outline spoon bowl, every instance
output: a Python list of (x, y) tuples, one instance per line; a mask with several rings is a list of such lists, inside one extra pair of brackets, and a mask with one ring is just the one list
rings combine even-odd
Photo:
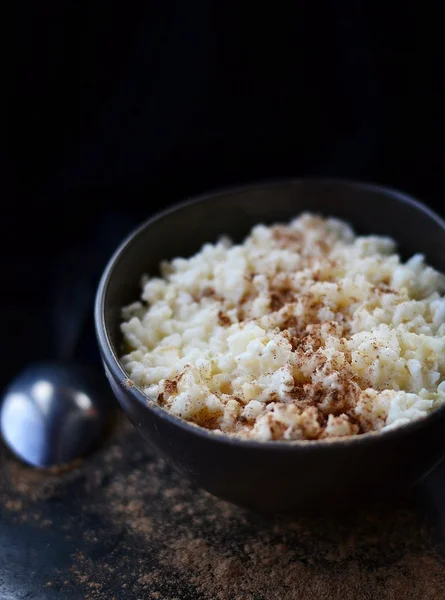
[(102, 433), (108, 415), (108, 404), (105, 400), (110, 394), (101, 376), (92, 369), (80, 365), (49, 362), (32, 365), (22, 371), (7, 388), (0, 409), (0, 427), (5, 443), (17, 456), (30, 465), (45, 468), (69, 463), (90, 450)]

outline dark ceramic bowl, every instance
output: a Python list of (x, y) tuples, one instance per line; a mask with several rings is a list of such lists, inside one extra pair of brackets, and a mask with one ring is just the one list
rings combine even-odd
[(240, 241), (254, 224), (289, 220), (303, 211), (312, 211), (349, 220), (359, 232), (389, 235), (396, 239), (403, 257), (418, 252), (424, 253), (432, 265), (445, 273), (445, 223), (425, 206), (401, 193), (373, 185), (331, 180), (300, 180), (253, 185), (209, 194), (177, 206), (150, 219), (129, 236), (116, 251), (105, 270), (97, 292), (95, 318), (98, 341), (107, 377), (124, 411), (159, 455), (199, 486), (220, 497), (237, 504), (260, 510), (323, 510), (352, 507), (376, 499), (385, 500), (423, 478), (445, 456), (445, 407), (418, 421), (384, 433), (372, 433), (335, 441), (258, 442), (240, 440), (210, 432), (172, 416), (156, 404), (149, 401), (138, 388), (130, 385), (118, 358), (121, 353), (120, 308), (139, 298), (140, 278), (144, 273), (155, 274), (160, 260), (180, 256), (188, 256), (199, 250), (203, 243), (215, 240), (221, 234), (227, 234)]

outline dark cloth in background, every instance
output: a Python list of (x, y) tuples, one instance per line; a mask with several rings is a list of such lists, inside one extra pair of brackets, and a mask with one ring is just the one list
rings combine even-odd
[[(8, 352), (0, 373), (2, 385), (27, 361), (51, 355), (63, 331), (50, 335), (58, 286), (67, 276), (62, 265), (94, 263), (90, 278), (94, 283), (109, 251), (132, 225), (160, 208), (189, 195), (224, 185), (283, 176), (321, 175), (357, 178), (393, 185), (415, 195), (442, 212), (445, 187), (442, 174), (444, 89), (442, 81), (444, 53), (440, 33), (439, 3), (429, 4), (428, 12), (389, 1), (381, 11), (370, 4), (350, 0), (328, 3), (296, 3), (291, 11), (269, 5), (244, 13), (235, 3), (206, 1), (110, 3), (95, 1), (21, 3), (20, 24), (14, 32), (14, 68), (9, 87), (9, 153), (12, 191), (1, 225), (4, 310), (7, 316)], [(87, 360), (97, 359), (90, 323), (80, 351)]]

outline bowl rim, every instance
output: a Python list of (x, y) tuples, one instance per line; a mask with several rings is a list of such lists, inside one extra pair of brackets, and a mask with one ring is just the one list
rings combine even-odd
[(207, 429), (172, 414), (147, 397), (141, 389), (131, 381), (112, 346), (108, 332), (104, 308), (109, 282), (122, 254), (140, 234), (160, 220), (175, 212), (191, 205), (207, 202), (217, 197), (249, 190), (273, 188), (272, 187), (300, 184), (324, 184), (346, 186), (365, 191), (371, 191), (391, 196), (401, 203), (414, 207), (439, 225), (445, 233), (445, 221), (434, 211), (417, 199), (395, 188), (374, 183), (343, 178), (302, 177), (270, 179), (223, 187), (188, 198), (154, 214), (131, 231), (118, 246), (108, 261), (99, 282), (95, 299), (94, 316), (96, 335), (102, 360), (112, 376), (121, 386), (123, 392), (132, 395), (145, 410), (152, 411), (160, 418), (192, 435), (196, 435), (213, 442), (265, 451), (281, 452), (296, 449), (307, 451), (336, 447), (346, 447), (372, 444), (381, 439), (388, 440), (407, 435), (426, 424), (445, 416), (445, 405), (425, 416), (399, 426), (385, 430), (367, 432), (359, 435), (347, 436), (343, 438), (328, 438), (320, 440), (288, 440), (262, 441), (251, 439), (244, 439), (228, 434)]

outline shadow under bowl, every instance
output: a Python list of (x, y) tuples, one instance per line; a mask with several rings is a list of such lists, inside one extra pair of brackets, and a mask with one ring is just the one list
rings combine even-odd
[(427, 417), (396, 429), (381, 433), (371, 433), (340, 440), (289, 442), (260, 442), (240, 440), (211, 432), (175, 417), (147, 398), (138, 388), (132, 385), (119, 361), (122, 339), (120, 331), (121, 308), (139, 298), (141, 275), (156, 274), (161, 260), (194, 254), (207, 242), (213, 242), (223, 233), (239, 241), (258, 223), (287, 222), (304, 210), (349, 220), (359, 233), (389, 235), (397, 241), (400, 253), (405, 257), (417, 252), (423, 253), (430, 264), (445, 273), (445, 223), (425, 206), (400, 192), (373, 185), (346, 181), (306, 179), (255, 184), (205, 195), (172, 208), (154, 217), (135, 230), (119, 247), (106, 267), (97, 292), (95, 311), (95, 325), (102, 359), (109, 382), (124, 411), (158, 454), (197, 485), (217, 496), (239, 505), (262, 511), (330, 512), (355, 508), (376, 500), (383, 502), (413, 485), (434, 468), (445, 454), (445, 406)]

